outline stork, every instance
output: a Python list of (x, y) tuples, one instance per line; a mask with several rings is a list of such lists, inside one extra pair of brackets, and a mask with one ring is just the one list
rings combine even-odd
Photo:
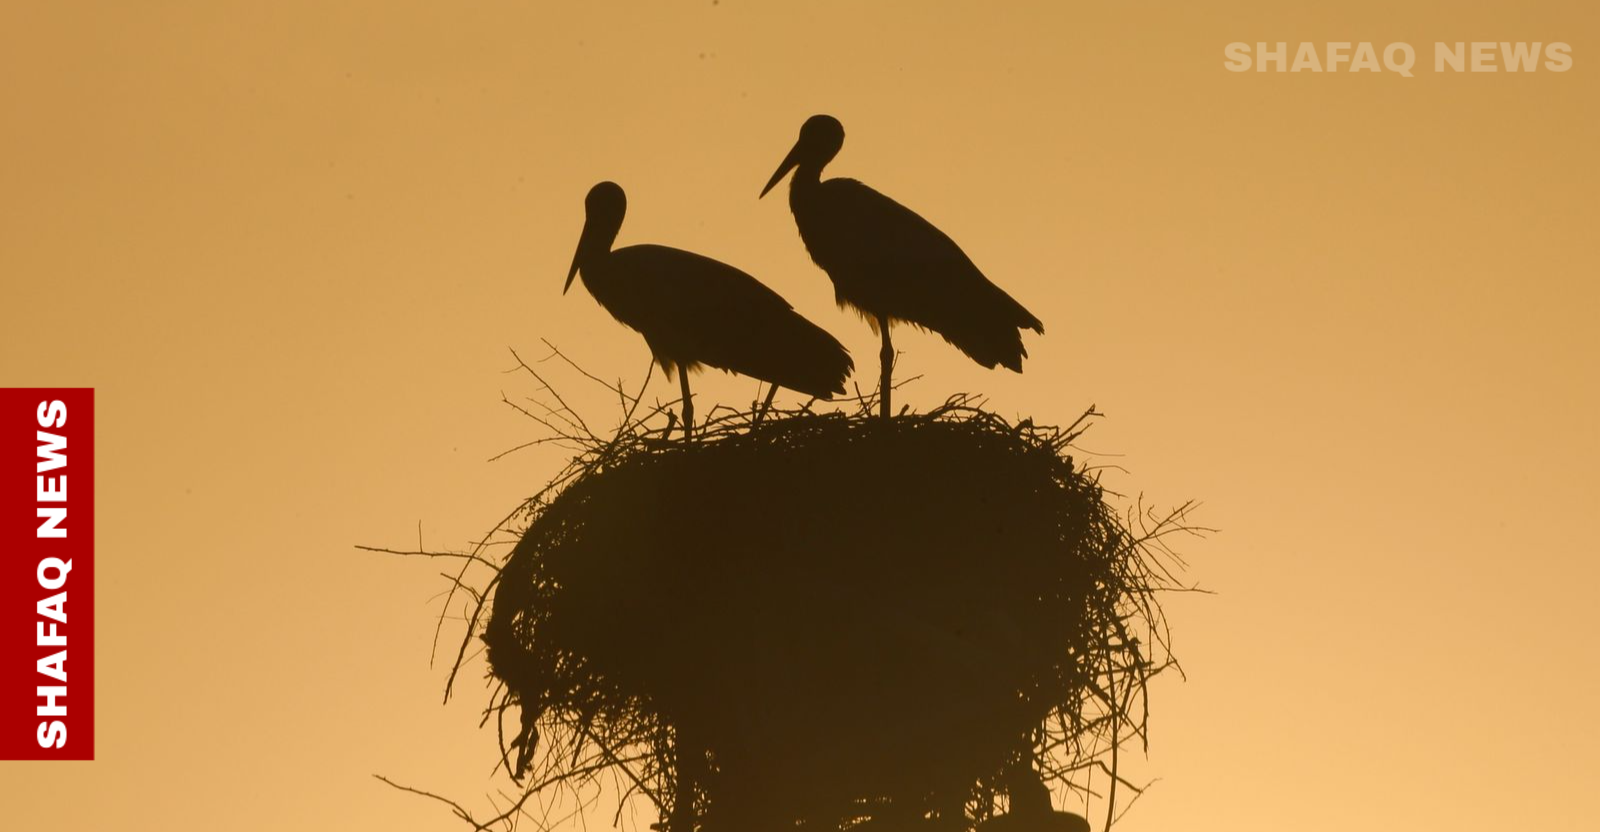
[(844, 382), (854, 365), (845, 348), (833, 337), (797, 313), (781, 296), (738, 268), (687, 251), (656, 245), (637, 245), (613, 249), (627, 207), (622, 187), (607, 181), (595, 185), (585, 198), (586, 220), (563, 291), (580, 275), (587, 290), (618, 321), (640, 333), (670, 380), (676, 369), (682, 388), (682, 413), (686, 438), (692, 433), (694, 412), (688, 375), (702, 365), (748, 376), (771, 384), (762, 414), (780, 386), (823, 399), (845, 392)]
[(846, 178), (820, 179), (820, 173), (841, 149), (845, 133), (838, 119), (818, 114), (804, 122), (798, 140), (760, 194), (763, 198), (792, 169), (790, 204), (801, 237), (814, 262), (827, 273), (834, 284), (838, 305), (854, 307), (882, 337), (880, 412), (886, 418), (890, 411), (890, 383), (894, 356), (889, 326), (899, 320), (936, 332), (976, 362), (991, 369), (999, 365), (1020, 373), (1026, 352), (1021, 339), (1022, 328), (1043, 334), (1043, 324), (1011, 296), (988, 280), (953, 240), (913, 211), (856, 180)]

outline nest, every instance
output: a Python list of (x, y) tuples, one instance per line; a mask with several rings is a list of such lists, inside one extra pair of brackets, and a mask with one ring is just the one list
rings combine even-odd
[[(692, 440), (663, 436), (664, 408), (625, 423), (610, 439), (552, 425), (581, 448), (569, 466), (519, 515), (526, 528), (478, 606), (491, 609), (480, 631), (498, 689), (489, 715), (502, 718), (502, 758), (529, 791), (611, 772), (652, 803), (672, 832), (791, 826), (835, 831), (887, 814), (935, 817), (965, 829), (993, 814), (1007, 773), (1024, 766), (1075, 789), (1096, 769), (1114, 771), (1117, 746), (1144, 737), (1146, 683), (1171, 662), (1156, 593), (1174, 585), (1160, 538), (1183, 527), (1183, 509), (1162, 516), (1112, 509), (1094, 472), (1075, 462), (1068, 449), (1094, 411), (1065, 429), (1010, 422), (959, 396), (930, 411), (878, 419), (870, 395), (831, 413), (718, 411)], [(564, 404), (547, 412), (574, 425)], [(508, 733), (503, 719), (520, 710)]]

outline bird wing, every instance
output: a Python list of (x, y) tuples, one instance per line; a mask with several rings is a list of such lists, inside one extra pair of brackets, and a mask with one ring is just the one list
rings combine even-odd
[(1044, 332), (1044, 324), (1002, 289), (990, 281), (954, 240), (921, 215), (855, 179), (830, 179), (820, 184), (832, 225), (830, 236), (839, 241), (836, 254), (851, 261), (851, 265), (872, 275), (886, 293), (891, 292), (909, 315), (893, 315), (941, 332), (938, 322), (954, 313), (973, 313), (972, 304), (981, 304), (984, 311), (1001, 315), (1010, 326)]
[(694, 253), (663, 246), (641, 245), (614, 250), (610, 256), (615, 273), (628, 275), (629, 284), (619, 308), (611, 309), (618, 319), (642, 333), (658, 356), (686, 366), (702, 364), (754, 377), (817, 396), (844, 392), (844, 380), (854, 366), (844, 347), (829, 334), (797, 313), (783, 297), (750, 275), (730, 265)]
[[(1041, 322), (1004, 291), (987, 279), (956, 242), (914, 211), (854, 179), (838, 178), (820, 182), (824, 211), (813, 219), (827, 224), (818, 264), (833, 273), (822, 257), (841, 262), (845, 270), (862, 276), (861, 285), (848, 288), (893, 316), (949, 335), (962, 329), (961, 321), (979, 313), (996, 324), (1044, 332)], [(857, 306), (864, 305), (846, 297)]]
[(893, 275), (917, 274), (963, 268), (977, 271), (976, 267), (956, 243), (936, 227), (910, 209), (855, 179), (837, 178), (820, 183), (821, 204), (827, 212), (813, 219), (829, 224), (828, 245), (835, 256), (849, 259), (854, 266), (868, 266)]

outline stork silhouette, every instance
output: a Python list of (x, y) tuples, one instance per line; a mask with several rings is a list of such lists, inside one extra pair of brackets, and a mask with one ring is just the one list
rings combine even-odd
[(681, 383), (685, 438), (692, 434), (694, 413), (688, 374), (703, 365), (756, 378), (772, 385), (757, 419), (766, 412), (779, 386), (824, 399), (845, 392), (844, 382), (854, 365), (845, 348), (833, 337), (794, 311), (788, 302), (753, 277), (732, 266), (687, 251), (656, 245), (636, 245), (612, 250), (626, 211), (626, 197), (620, 185), (607, 181), (595, 185), (585, 198), (586, 220), (563, 291), (567, 292), (578, 274), (591, 295), (620, 322), (639, 332), (670, 379), (676, 369)]
[(976, 362), (991, 369), (999, 365), (1020, 373), (1026, 352), (1021, 340), (1021, 328), (1043, 333), (1042, 322), (985, 277), (953, 240), (913, 211), (856, 180), (847, 178), (819, 179), (822, 169), (841, 149), (845, 133), (838, 119), (818, 114), (804, 122), (798, 140), (760, 194), (762, 198), (793, 168), (789, 202), (801, 237), (814, 261), (834, 282), (838, 304), (856, 308), (882, 336), (880, 413), (889, 416), (893, 350), (890, 338), (890, 324), (900, 320), (936, 332)]

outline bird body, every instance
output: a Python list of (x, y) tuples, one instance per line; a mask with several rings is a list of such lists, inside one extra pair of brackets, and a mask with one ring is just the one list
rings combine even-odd
[(936, 333), (987, 369), (1002, 365), (1020, 373), (1026, 352), (1019, 330), (1043, 331), (1042, 323), (1009, 295), (987, 279), (953, 240), (913, 211), (856, 180), (843, 177), (814, 182), (799, 176), (791, 187), (790, 203), (801, 237), (814, 261), (834, 282), (836, 300), (861, 312), (876, 327), (879, 319), (908, 322)]
[(854, 365), (846, 350), (836, 339), (794, 311), (786, 300), (752, 276), (732, 266), (695, 253), (664, 246), (647, 244), (619, 248), (579, 269), (587, 289), (612, 316), (644, 337), (655, 359), (669, 375), (706, 366), (755, 378), (822, 399), (845, 392), (844, 382)]
[(691, 252), (658, 245), (636, 245), (612, 250), (626, 209), (626, 196), (615, 183), (603, 182), (593, 187), (586, 200), (586, 221), (564, 290), (580, 275), (587, 290), (618, 321), (640, 333), (669, 377), (676, 371), (684, 388), (685, 427), (693, 423), (687, 373), (703, 365), (737, 373), (824, 399), (845, 392), (844, 382), (854, 367), (847, 351), (836, 339), (794, 311), (787, 301), (750, 275), (734, 267)]
[(821, 180), (821, 171), (843, 145), (843, 127), (830, 116), (814, 116), (804, 124), (798, 141), (762, 193), (766, 193), (793, 168), (789, 202), (802, 239), (814, 262), (828, 274), (835, 287), (837, 300), (860, 311), (876, 328), (900, 320), (936, 332), (978, 363), (990, 368), (1003, 366), (1020, 373), (1026, 352), (1019, 333), (1023, 328), (1043, 333), (1041, 321), (986, 277), (952, 239), (915, 212), (858, 181), (844, 178)]

